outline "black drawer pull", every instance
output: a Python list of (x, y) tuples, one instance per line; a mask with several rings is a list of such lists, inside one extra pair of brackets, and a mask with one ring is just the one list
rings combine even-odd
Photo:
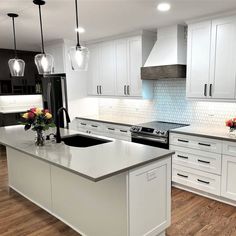
[(188, 178), (188, 176), (187, 175), (183, 175), (178, 173), (176, 174), (181, 177)]
[(198, 183), (199, 182), (207, 184), (210, 184), (210, 182), (201, 180), (202, 179), (197, 179)]
[(86, 126), (86, 124), (84, 123), (80, 123), (81, 125)]
[(127, 132), (129, 131), (125, 130), (120, 130), (120, 132), (128, 133)]
[(93, 127), (97, 128), (99, 126), (95, 125), (90, 125)]
[(189, 159), (188, 158), (187, 156), (177, 155), (177, 157), (185, 159)]
[(210, 147), (211, 145), (212, 144), (199, 143), (198, 142), (199, 145), (204, 146)]
[(179, 143), (180, 142), (188, 143), (190, 141), (186, 140), (178, 139)]
[(112, 128), (108, 128), (108, 130), (110, 130), (114, 131), (116, 129)]
[(198, 163), (199, 162), (207, 164), (211, 164), (210, 163), (209, 161), (206, 161), (198, 159)]

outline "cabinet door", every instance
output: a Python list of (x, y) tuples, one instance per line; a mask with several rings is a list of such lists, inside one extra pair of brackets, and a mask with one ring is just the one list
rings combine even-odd
[(233, 17), (229, 17), (216, 20), (213, 20), (212, 25), (212, 35), (211, 58), (211, 75), (210, 84), (212, 91), (210, 95), (212, 95), (212, 98), (223, 99), (235, 99), (235, 83), (236, 69), (235, 65), (236, 59), (236, 16)]
[(126, 95), (126, 91), (128, 82), (128, 59), (127, 40), (125, 39), (121, 40), (117, 40), (115, 43), (115, 45), (116, 55), (115, 53), (116, 59), (116, 94), (121, 96)]
[(98, 87), (100, 84), (100, 49), (98, 44), (94, 45), (89, 46), (90, 56), (88, 71), (88, 94), (91, 95), (98, 95)]
[(207, 97), (207, 92), (209, 88), (208, 84), (209, 82), (210, 58), (210, 54), (211, 32), (211, 21), (204, 22), (190, 25), (189, 24), (188, 31), (188, 40), (187, 53), (188, 51), (187, 60), (187, 97), (192, 98), (203, 98)]
[(228, 198), (232, 200), (236, 200), (236, 186), (235, 182), (236, 176), (236, 157), (231, 156), (223, 155), (222, 168), (222, 177), (221, 194), (222, 196)]
[(109, 41), (109, 42), (102, 43), (100, 46), (101, 65), (100, 69), (101, 73), (100, 82), (100, 94), (103, 95), (114, 95), (115, 93), (115, 46), (113, 41)]
[(141, 37), (133, 37), (128, 40), (128, 52), (129, 58), (128, 62), (129, 72), (129, 82), (127, 91), (128, 95), (135, 96), (141, 96), (142, 94), (142, 86), (141, 73), (140, 69), (142, 65), (142, 44)]

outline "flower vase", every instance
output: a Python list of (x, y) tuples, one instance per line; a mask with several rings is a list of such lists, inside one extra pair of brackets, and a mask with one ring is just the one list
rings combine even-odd
[(236, 128), (230, 128), (229, 132), (229, 136), (233, 138), (236, 138)]
[(37, 130), (36, 130), (35, 145), (38, 146), (44, 146), (44, 142), (45, 140), (43, 130), (39, 129)]

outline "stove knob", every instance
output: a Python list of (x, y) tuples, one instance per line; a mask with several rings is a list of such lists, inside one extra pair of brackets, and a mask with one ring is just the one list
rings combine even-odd
[(157, 130), (156, 129), (155, 133), (158, 134), (161, 132)]
[(162, 135), (164, 135), (166, 133), (163, 131), (159, 133)]

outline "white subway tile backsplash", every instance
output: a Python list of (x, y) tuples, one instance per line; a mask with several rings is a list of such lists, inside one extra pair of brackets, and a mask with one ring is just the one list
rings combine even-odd
[(153, 100), (131, 99), (114, 99), (100, 98), (98, 102), (99, 104), (99, 118), (103, 119), (110, 118), (108, 119), (118, 120), (136, 123), (144, 122), (152, 120), (160, 120), (164, 121), (194, 124), (205, 125), (215, 125), (224, 126), (226, 119), (236, 116), (236, 103), (196, 101), (186, 99), (186, 79), (164, 79), (162, 80), (158, 80), (154, 82), (154, 96)]

